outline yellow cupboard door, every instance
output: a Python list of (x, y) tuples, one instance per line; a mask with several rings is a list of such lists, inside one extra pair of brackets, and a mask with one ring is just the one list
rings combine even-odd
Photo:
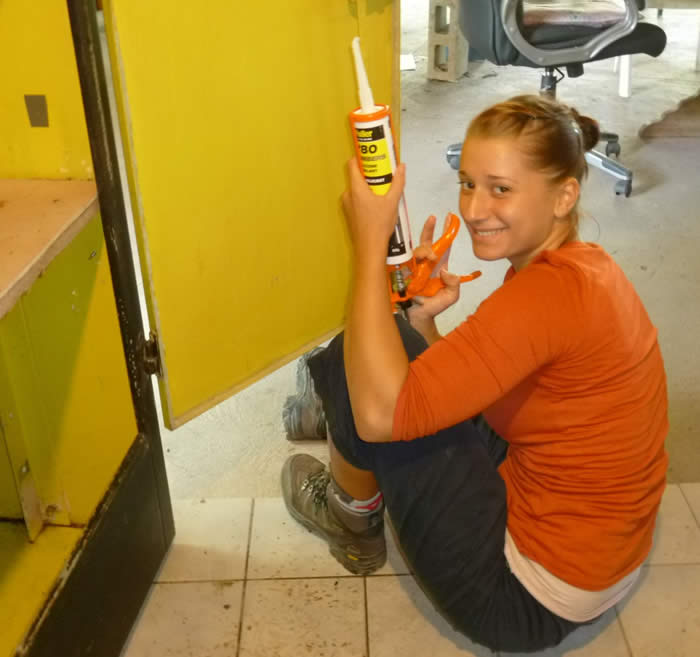
[(156, 330), (163, 364), (161, 390), (167, 427), (176, 427), (337, 331), (343, 323), (349, 277), (349, 241), (339, 199), (345, 185), (345, 164), (353, 153), (347, 115), (358, 104), (350, 43), (359, 34), (377, 102), (392, 102), (396, 80), (395, 0), (305, 0), (265, 3), (218, 0), (205, 3), (105, 1), (105, 21), (132, 201), (144, 273), (151, 326)]

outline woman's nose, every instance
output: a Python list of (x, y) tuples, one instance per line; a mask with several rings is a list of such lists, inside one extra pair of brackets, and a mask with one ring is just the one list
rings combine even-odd
[(490, 199), (487, 193), (483, 190), (476, 188), (466, 198), (466, 206), (462, 210), (465, 219), (474, 220), (484, 219), (488, 218), (490, 209)]

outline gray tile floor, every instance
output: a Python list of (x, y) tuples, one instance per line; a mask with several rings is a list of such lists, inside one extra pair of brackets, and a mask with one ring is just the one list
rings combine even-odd
[[(285, 440), (281, 419), (283, 400), (295, 390), (293, 362), (175, 432), (163, 431), (167, 466), (176, 515), (177, 536), (124, 653), (124, 657), (175, 656), (271, 656), (374, 657), (435, 654), (443, 657), (491, 654), (453, 632), (435, 612), (417, 587), (394, 545), (390, 544), (389, 563), (378, 574), (365, 578), (350, 576), (328, 555), (325, 544), (290, 520), (279, 497), (278, 473), (287, 454), (304, 450), (326, 460), (325, 443), (291, 444)], [(593, 170), (585, 190), (583, 238), (599, 242), (617, 258), (637, 288), (658, 328), (669, 377), (671, 469), (652, 551), (634, 593), (592, 627), (579, 630), (560, 646), (544, 654), (589, 657), (695, 657), (700, 651), (700, 484), (699, 422), (700, 356), (697, 337), (700, 272), (695, 246), (700, 238), (698, 175), (700, 140), (639, 140), (638, 131), (700, 90), (700, 75), (694, 69), (700, 12), (666, 10), (661, 23), (669, 36), (669, 47), (658, 60), (633, 57), (632, 98), (620, 99), (610, 61), (589, 66), (583, 78), (562, 83), (559, 97), (621, 133), (624, 161), (635, 169), (635, 191), (629, 199), (614, 198), (611, 181)], [(536, 71), (497, 68), (487, 63), (472, 63), (468, 76), (453, 84), (425, 80), (428, 0), (402, 0), (402, 51), (415, 54), (418, 70), (402, 74), (402, 157), (408, 165), (407, 201), (416, 235), (425, 216), (455, 210), (454, 176), (444, 162), (444, 147), (460, 138), (469, 119), (487, 104), (516, 93), (533, 92), (539, 85)], [(453, 327), (502, 280), (504, 266), (479, 264), (485, 276), (464, 288), (461, 304), (442, 318), (443, 331)], [(462, 272), (476, 268), (467, 245), (455, 243), (452, 270)]]
[[(290, 519), (280, 498), (201, 498), (175, 501), (176, 536), (123, 657), (197, 656), (226, 657), (294, 657), (301, 655), (332, 657), (421, 657), (430, 653), (446, 657), (487, 656), (490, 652), (455, 633), (435, 611), (419, 589), (390, 537), (388, 564), (376, 574), (366, 578), (349, 575), (328, 553), (326, 544)], [(542, 654), (595, 657), (693, 657), (700, 642), (700, 501), (700, 484), (669, 485), (664, 496), (653, 550), (634, 593), (593, 626), (577, 630), (562, 645)]]

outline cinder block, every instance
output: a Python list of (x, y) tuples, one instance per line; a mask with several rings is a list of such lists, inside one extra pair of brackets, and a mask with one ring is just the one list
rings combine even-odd
[(460, 30), (459, 23), (460, 0), (430, 0), (430, 5), (428, 45), (428, 68), (427, 77), (431, 79), (455, 81), (464, 75), (468, 68), (468, 43)]

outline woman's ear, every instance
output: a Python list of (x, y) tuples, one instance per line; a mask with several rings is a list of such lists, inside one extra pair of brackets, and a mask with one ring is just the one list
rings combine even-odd
[(560, 185), (554, 208), (555, 218), (560, 219), (568, 217), (578, 201), (580, 193), (580, 186), (578, 182), (574, 177), (569, 177)]

